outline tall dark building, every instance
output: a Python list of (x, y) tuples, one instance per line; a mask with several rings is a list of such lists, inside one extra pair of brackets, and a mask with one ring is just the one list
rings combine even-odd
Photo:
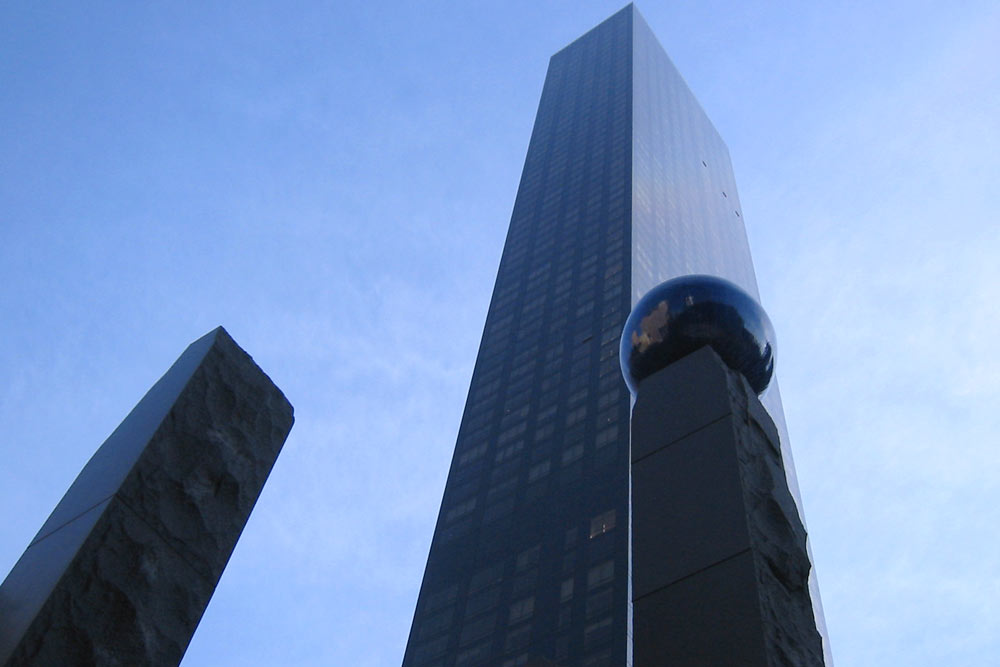
[[(502, 666), (558, 664), (591, 667), (631, 664), (629, 549), (629, 395), (619, 369), (619, 335), (632, 306), (648, 289), (669, 278), (694, 272), (725, 277), (757, 297), (757, 288), (727, 148), (639, 13), (630, 5), (551, 57), (403, 662), (404, 667)], [(772, 386), (764, 401), (782, 433), (784, 458), (790, 465), (777, 386)]]

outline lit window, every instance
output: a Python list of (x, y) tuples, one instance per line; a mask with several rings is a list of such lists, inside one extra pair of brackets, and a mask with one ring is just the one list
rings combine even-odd
[(593, 539), (611, 530), (615, 527), (616, 519), (616, 514), (615, 510), (610, 510), (599, 515), (592, 519), (590, 526), (590, 538)]

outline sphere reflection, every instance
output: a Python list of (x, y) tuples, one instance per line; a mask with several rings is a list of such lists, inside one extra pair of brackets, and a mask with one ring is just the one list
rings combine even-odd
[(664, 367), (706, 345), (710, 345), (729, 367), (743, 374), (753, 390), (760, 394), (768, 387), (774, 369), (775, 338), (772, 326), (762, 307), (749, 295), (733, 283), (717, 277), (705, 275), (689, 275), (668, 280), (649, 291), (637, 304), (627, 320), (621, 337), (620, 358), (624, 379), (634, 395), (641, 381)]

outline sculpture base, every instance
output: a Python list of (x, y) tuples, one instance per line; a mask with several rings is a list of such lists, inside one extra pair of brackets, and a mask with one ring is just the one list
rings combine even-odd
[(712, 349), (706, 346), (643, 380), (638, 389), (631, 425), (632, 526), (634, 665), (642, 667), (740, 664), (746, 666), (792, 665), (823, 665), (822, 639), (817, 631), (808, 588), (809, 561), (806, 550), (806, 534), (786, 482), (776, 427), (742, 376), (728, 369)]

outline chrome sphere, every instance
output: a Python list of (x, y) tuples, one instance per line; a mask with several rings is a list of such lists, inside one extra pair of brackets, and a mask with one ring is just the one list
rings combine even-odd
[(689, 275), (668, 280), (649, 291), (637, 304), (626, 321), (621, 339), (620, 360), (624, 378), (631, 392), (635, 394), (641, 381), (664, 367), (706, 345), (710, 345), (729, 367), (743, 374), (753, 390), (760, 394), (767, 388), (773, 374), (775, 350), (775, 338), (773, 328), (764, 310), (751, 296), (729, 281), (709, 275)]

